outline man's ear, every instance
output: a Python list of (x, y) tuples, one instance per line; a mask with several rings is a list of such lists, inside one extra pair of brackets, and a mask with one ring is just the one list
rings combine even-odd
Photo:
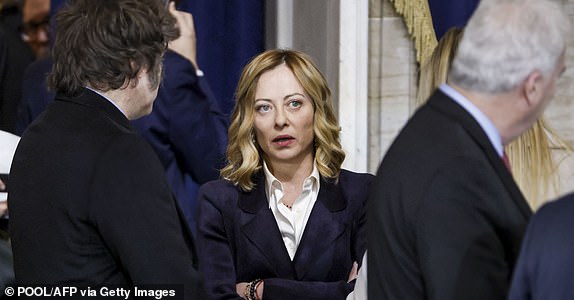
[(532, 106), (542, 99), (541, 95), (542, 91), (541, 85), (543, 82), (543, 76), (541, 72), (537, 70), (532, 71), (523, 82), (523, 86), (522, 87), (525, 101), (526, 101), (528, 106)]

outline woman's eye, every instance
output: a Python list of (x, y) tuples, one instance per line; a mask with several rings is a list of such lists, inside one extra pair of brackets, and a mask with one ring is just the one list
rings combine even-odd
[(302, 102), (298, 100), (292, 100), (290, 101), (289, 101), (288, 105), (290, 106), (288, 107), (296, 108), (300, 107), (302, 104)]
[(259, 112), (267, 112), (271, 110), (271, 106), (269, 105), (259, 105), (261, 106), (257, 106), (256, 109)]

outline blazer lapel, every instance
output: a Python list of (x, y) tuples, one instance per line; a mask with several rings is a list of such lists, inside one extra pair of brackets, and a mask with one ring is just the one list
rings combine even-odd
[(291, 261), (272, 211), (269, 209), (269, 205), (265, 193), (265, 177), (260, 174), (255, 188), (250, 192), (241, 193), (239, 197), (238, 204), (244, 213), (244, 217), (241, 223), (241, 230), (246, 237), (262, 255), (266, 259), (270, 269), (276, 272), (278, 277), (287, 278), (294, 278), (294, 273)]
[(456, 119), (467, 131), (482, 149), (504, 185), (523, 216), (528, 220), (533, 213), (522, 193), (515, 182), (510, 172), (506, 167), (502, 159), (498, 154), (490, 142), (486, 134), (476, 120), (463, 108), (452, 100), (438, 89), (433, 96), (429, 100), (429, 104), (446, 114)]
[(333, 182), (322, 179), (318, 198), (313, 208), (306, 226), (300, 243), (298, 247), (293, 261), (296, 274), (298, 279), (303, 278), (308, 271), (320, 260), (321, 256), (325, 255), (334, 242), (345, 230), (345, 225), (338, 219), (334, 213), (344, 210), (347, 205), (339, 185), (334, 184)]

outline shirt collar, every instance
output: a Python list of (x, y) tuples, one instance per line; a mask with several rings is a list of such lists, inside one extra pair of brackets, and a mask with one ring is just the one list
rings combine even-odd
[(121, 108), (113, 101), (109, 98), (104, 95), (100, 92), (94, 89), (87, 86), (85, 86), (85, 88), (90, 90), (96, 93), (107, 100), (115, 106), (123, 115), (127, 117), (127, 116)]
[[(271, 195), (275, 187), (282, 190), (282, 185), (280, 181), (271, 173), (265, 161), (263, 161), (263, 167), (265, 178), (266, 186), (265, 184), (267, 199), (271, 199)], [(314, 161), (313, 166), (313, 170), (311, 174), (304, 180), (304, 186), (310, 179), (314, 186), (315, 184), (318, 191), (320, 185), (320, 175), (317, 168), (316, 161)]]
[(441, 84), (439, 87), (440, 90), (447, 95), (457, 103), (463, 107), (479, 124), (489, 139), (491, 143), (501, 158), (503, 154), (503, 146), (501, 138), (498, 130), (489, 118), (482, 112), (471, 102), (467, 99), (461, 94), (447, 84)]

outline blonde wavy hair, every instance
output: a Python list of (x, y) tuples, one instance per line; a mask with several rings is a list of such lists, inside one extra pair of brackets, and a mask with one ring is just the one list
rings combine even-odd
[[(547, 123), (544, 118), (540, 117), (529, 130), (505, 147), (511, 166), (514, 178), (532, 209), (536, 210), (548, 200), (549, 192), (559, 193), (558, 186), (559, 175), (556, 171), (557, 167), (552, 158), (552, 148), (563, 149), (572, 152), (572, 147), (557, 134)], [(424, 104), (438, 86), (446, 81), (451, 63), (456, 53), (463, 31), (458, 28), (450, 28), (441, 39), (430, 57), (420, 68), (417, 98), (417, 106)]]
[(462, 36), (462, 30), (459, 28), (453, 27), (446, 32), (440, 40), (427, 60), (420, 65), (419, 75), (418, 90), (416, 100), (416, 107), (420, 106), (425, 103), (435, 89), (441, 84), (446, 82), (449, 69), (455, 54), (458, 47), (458, 44)]
[(301, 86), (312, 101), (314, 109), (314, 154), (318, 171), (322, 177), (337, 180), (345, 157), (340, 141), (339, 133), (341, 129), (336, 118), (332, 103), (331, 92), (324, 77), (309, 56), (299, 51), (280, 49), (272, 49), (257, 56), (245, 66), (240, 77), (235, 95), (236, 103), (232, 113), (230, 126), (228, 132), (229, 141), (226, 153), (227, 157), (227, 164), (221, 171), (221, 176), (237, 185), (244, 191), (251, 191), (255, 185), (252, 178), (262, 167), (262, 151), (255, 141), (254, 129), (255, 109), (255, 94), (259, 78), (264, 73), (284, 63), (290, 69)]

